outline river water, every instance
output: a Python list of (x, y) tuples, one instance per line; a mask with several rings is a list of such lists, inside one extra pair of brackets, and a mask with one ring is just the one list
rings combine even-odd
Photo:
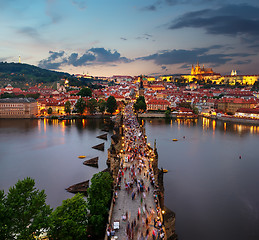
[[(107, 150), (110, 146), (110, 133), (107, 141), (96, 138), (97, 136), (106, 133), (101, 130), (105, 124), (105, 120), (86, 119), (66, 121), (50, 120), (0, 120), (0, 189), (4, 189), (6, 193), (10, 186), (14, 185), (18, 179), (22, 179), (28, 176), (35, 179), (36, 187), (40, 189), (45, 189), (47, 196), (47, 204), (54, 208), (62, 204), (62, 200), (73, 197), (73, 194), (66, 192), (65, 188), (77, 183), (88, 180), (96, 173), (106, 168)], [(84, 159), (79, 159), (78, 155), (84, 155), (88, 158), (99, 157), (99, 169), (83, 165)], [(92, 146), (105, 142), (105, 152), (92, 149)]]
[[(165, 120), (151, 120), (145, 121), (146, 133), (152, 146), (155, 138), (156, 139), (159, 159), (159, 166), (168, 169), (168, 173), (164, 174), (165, 196), (165, 205), (176, 213), (176, 230), (180, 240), (251, 240), (259, 239), (259, 190), (258, 186), (259, 180), (259, 127), (242, 125), (211, 120), (205, 118), (198, 120), (182, 120), (165, 122)], [(175, 138), (180, 140), (176, 142), (171, 140)]]
[[(151, 147), (156, 139), (159, 158), (159, 166), (169, 170), (164, 176), (165, 194), (165, 205), (176, 213), (176, 231), (180, 240), (250, 240), (259, 239), (259, 146), (259, 127), (213, 121), (204, 118), (197, 120), (178, 120), (166, 121), (162, 119), (143, 120)], [(0, 188), (6, 191), (19, 180), (29, 176), (34, 178), (38, 189), (45, 189), (47, 196), (47, 203), (54, 208), (62, 203), (62, 200), (74, 196), (64, 190), (73, 184), (90, 179), (96, 173), (106, 168), (107, 150), (110, 145), (110, 131), (107, 142), (96, 137), (104, 132), (100, 130), (106, 124), (105, 120), (87, 120), (75, 121), (41, 120), (0, 120)], [(82, 165), (84, 159), (78, 159), (78, 155), (85, 155), (89, 158), (99, 156), (99, 169)], [(105, 142), (105, 152), (92, 149), (92, 146)], [(179, 140), (175, 142), (171, 140), (175, 138)]]

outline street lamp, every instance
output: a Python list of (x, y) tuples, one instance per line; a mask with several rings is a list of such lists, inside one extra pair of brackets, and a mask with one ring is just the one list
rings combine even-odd
[(163, 220), (162, 225), (164, 225), (164, 218), (165, 210), (162, 210), (162, 216)]

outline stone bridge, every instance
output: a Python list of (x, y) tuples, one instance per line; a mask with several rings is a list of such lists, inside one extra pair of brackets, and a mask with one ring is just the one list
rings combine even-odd
[(177, 239), (174, 226), (175, 220), (174, 213), (164, 206), (163, 171), (158, 169), (158, 156), (155, 143), (152, 149), (148, 143), (144, 127), (138, 123), (137, 119), (132, 109), (132, 104), (128, 104), (122, 113), (116, 117), (115, 121), (114, 134), (111, 138), (111, 146), (108, 151), (108, 158), (107, 163), (114, 180), (114, 186), (113, 199), (111, 203), (105, 239), (130, 239), (134, 240), (155, 239)]

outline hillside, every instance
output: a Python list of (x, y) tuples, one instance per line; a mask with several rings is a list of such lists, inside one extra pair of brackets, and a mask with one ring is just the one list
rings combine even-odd
[(40, 68), (32, 65), (19, 63), (12, 63), (0, 62), (0, 86), (4, 87), (3, 86), (9, 83), (15, 86), (34, 85), (39, 83), (48, 84), (58, 81), (62, 78), (66, 78), (70, 77), (70, 74), (61, 72), (52, 71)]

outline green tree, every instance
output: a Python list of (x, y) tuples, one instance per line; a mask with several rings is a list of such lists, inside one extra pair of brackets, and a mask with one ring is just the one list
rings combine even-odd
[(101, 111), (102, 115), (105, 111), (106, 107), (106, 101), (104, 99), (100, 99), (98, 102), (98, 107), (100, 113)]
[(108, 215), (109, 208), (112, 195), (112, 178), (109, 172), (99, 172), (92, 177), (91, 181), (91, 185), (87, 191), (88, 195), (88, 208), (90, 212), (89, 219), (89, 229), (92, 235), (94, 235), (97, 237), (101, 237), (103, 234), (106, 226)]
[(0, 193), (0, 217), (1, 221), (0, 228), (0, 238), (3, 239), (35, 239), (34, 236), (38, 236), (43, 230), (49, 228), (49, 215), (52, 211), (50, 207), (45, 203), (46, 197), (44, 190), (40, 191), (35, 188), (35, 183), (33, 179), (29, 178), (25, 178), (24, 180), (20, 180), (14, 185), (16, 186), (10, 188), (6, 197), (2, 190)]
[(49, 115), (53, 113), (53, 109), (50, 107), (49, 107), (47, 112), (48, 112)]
[(65, 104), (65, 112), (68, 114), (72, 113), (71, 112), (71, 105), (70, 101), (66, 101)]
[(115, 112), (117, 108), (117, 102), (114, 96), (109, 96), (106, 103), (107, 111), (107, 112), (111, 113), (111, 114)]
[(88, 110), (90, 113), (90, 114), (94, 114), (96, 112), (97, 108), (97, 100), (93, 98), (89, 100), (88, 99), (86, 106)]
[(165, 112), (165, 116), (166, 118), (170, 118), (171, 114), (171, 110), (170, 107), (167, 107), (167, 110)]
[(87, 203), (84, 199), (84, 196), (81, 194), (77, 194), (70, 199), (67, 199), (63, 201), (61, 206), (57, 207), (50, 215), (50, 228), (48, 234), (50, 239), (57, 240), (63, 239), (64, 240), (77, 240), (86, 239), (87, 227), (87, 213), (88, 215)]
[(12, 93), (8, 93), (6, 92), (2, 94), (1, 93), (1, 98), (13, 98), (16, 96)]
[(140, 112), (138, 111), (145, 112), (146, 110), (146, 106), (147, 108), (144, 96), (139, 96), (134, 105), (134, 107), (135, 111)]
[(82, 114), (83, 114), (84, 111), (86, 107), (86, 103), (84, 99), (83, 98), (79, 98), (76, 103), (75, 106), (77, 113)]
[(185, 108), (192, 109), (191, 104), (190, 102), (182, 102), (178, 104), (178, 107), (184, 107)]
[(40, 94), (41, 93), (34, 93), (36, 94), (30, 93), (32, 94), (27, 94), (26, 97), (28, 98), (32, 98), (36, 99), (39, 98)]
[(194, 107), (193, 109), (193, 113), (197, 115), (198, 115), (199, 111), (197, 107)]
[(10, 229), (10, 210), (6, 208), (6, 201), (4, 193), (4, 191), (0, 190), (0, 223), (0, 239), (7, 239), (10, 234), (10, 232), (9, 234)]
[(82, 88), (78, 93), (77, 95), (83, 97), (92, 97), (92, 92), (90, 88)]

